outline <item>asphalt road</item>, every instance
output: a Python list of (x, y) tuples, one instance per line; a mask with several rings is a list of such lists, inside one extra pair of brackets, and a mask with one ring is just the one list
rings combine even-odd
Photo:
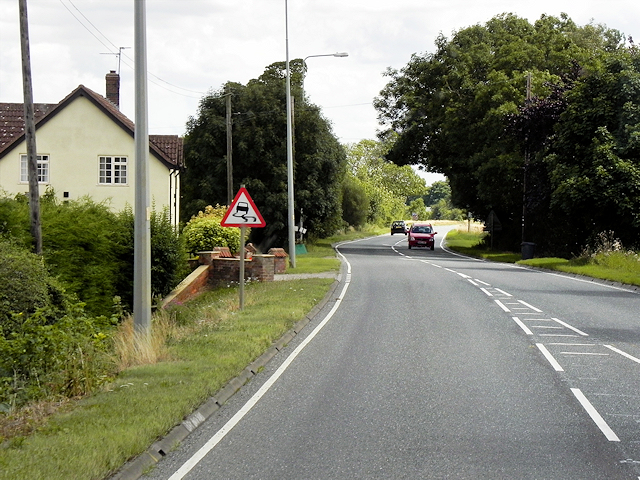
[(340, 245), (346, 263), (336, 297), (265, 369), (145, 477), (153, 479), (340, 479), (344, 478), (417, 479), (640, 479), (640, 295), (622, 289), (508, 265), (477, 261), (455, 255), (437, 246), (435, 251), (407, 248), (405, 236), (384, 236)]

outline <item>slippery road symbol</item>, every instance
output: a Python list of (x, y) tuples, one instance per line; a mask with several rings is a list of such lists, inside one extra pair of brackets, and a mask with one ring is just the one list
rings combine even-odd
[(232, 215), (234, 217), (238, 217), (243, 219), (245, 223), (256, 222), (257, 218), (254, 216), (249, 216), (249, 204), (246, 202), (237, 202), (235, 210)]
[(220, 224), (225, 227), (264, 227), (266, 224), (256, 207), (246, 189), (243, 186), (238, 192), (235, 198)]

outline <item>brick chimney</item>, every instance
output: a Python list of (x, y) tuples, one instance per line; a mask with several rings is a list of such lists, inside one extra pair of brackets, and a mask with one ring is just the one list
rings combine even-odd
[(119, 75), (113, 70), (111, 70), (110, 73), (106, 74), (106, 98), (114, 104), (119, 110), (119, 95), (120, 79)]

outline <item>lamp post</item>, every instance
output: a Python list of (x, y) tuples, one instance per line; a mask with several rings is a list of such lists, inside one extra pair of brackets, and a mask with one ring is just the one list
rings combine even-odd
[(294, 227), (295, 223), (294, 202), (293, 167), (293, 154), (291, 98), (290, 75), (289, 50), (288, 29), (288, 2), (285, 0), (285, 28), (286, 60), (286, 110), (287, 120), (286, 139), (287, 161), (288, 205), (288, 238), (290, 267), (296, 268), (295, 235)]
[(308, 58), (317, 57), (326, 57), (330, 56), (335, 57), (348, 57), (348, 53), (346, 52), (335, 52), (337, 53), (328, 54), (310, 55), (304, 58), (303, 60), (303, 64), (305, 68), (305, 75), (303, 76), (302, 87), (302, 98), (304, 101), (304, 83), (306, 75), (306, 63)]

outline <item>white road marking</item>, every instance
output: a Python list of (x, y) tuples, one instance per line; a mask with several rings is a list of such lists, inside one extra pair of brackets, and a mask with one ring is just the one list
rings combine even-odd
[(571, 388), (572, 393), (573, 393), (595, 423), (609, 441), (620, 441), (618, 437), (608, 425), (606, 422), (580, 390), (576, 388)]
[(500, 293), (506, 296), (511, 297), (513, 296), (507, 292), (504, 291), (500, 289), (496, 288), (495, 290)]
[(612, 346), (608, 345), (602, 345), (605, 347), (629, 359), (637, 363), (640, 363), (640, 359), (637, 358), (631, 355)]
[(542, 310), (539, 309), (521, 300), (518, 300), (518, 302), (536, 312), (541, 313), (542, 313)]
[(484, 292), (487, 296), (492, 297), (493, 295), (485, 288), (480, 288), (481, 291)]
[(533, 335), (533, 332), (517, 317), (512, 317), (512, 318), (521, 329), (528, 335)]
[(320, 323), (309, 335), (289, 356), (276, 371), (260, 388), (238, 412), (202, 447), (175, 472), (168, 480), (181, 480), (231, 431), (268, 391), (301, 352), (313, 339), (328, 322), (333, 316), (341, 304), (343, 299), (350, 284), (351, 276), (351, 266), (347, 259), (338, 251), (338, 254), (343, 258), (347, 265), (347, 273), (344, 287), (332, 309)]
[(508, 313), (510, 312), (509, 308), (506, 307), (503, 303), (498, 300), (495, 300), (495, 301), (503, 310), (504, 311)]
[(549, 362), (551, 364), (555, 371), (561, 372), (565, 371), (564, 370), (547, 349), (543, 344), (539, 343), (535, 344), (541, 352)]
[(610, 355), (606, 353), (586, 352), (566, 352), (564, 351), (559, 353), (566, 355), (582, 355), (601, 356), (608, 356)]
[(589, 336), (588, 334), (556, 318), (552, 318), (552, 320), (564, 326), (565, 327), (570, 329), (583, 336)]

